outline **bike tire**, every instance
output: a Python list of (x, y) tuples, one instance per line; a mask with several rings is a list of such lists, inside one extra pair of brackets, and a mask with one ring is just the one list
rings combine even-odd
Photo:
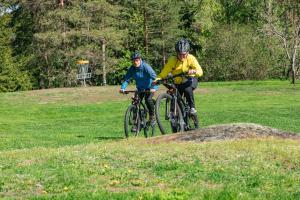
[[(182, 113), (176, 101), (175, 105), (177, 108), (177, 115), (179, 116), (171, 116), (170, 111), (172, 96), (166, 93), (164, 93), (159, 95), (156, 101), (155, 108), (155, 112), (157, 123), (161, 133), (164, 134), (171, 132), (175, 133), (184, 130), (184, 125)], [(172, 119), (173, 121), (176, 120), (172, 124)]]
[(199, 122), (198, 115), (196, 114), (188, 114), (188, 120), (187, 122), (188, 130), (194, 130), (199, 129)]
[(148, 130), (147, 119), (147, 115), (148, 115), (147, 111), (144, 106), (145, 105), (141, 105), (143, 106), (143, 109), (140, 109), (140, 116), (141, 122), (141, 126), (143, 129), (145, 138), (149, 137), (148, 136)]
[[(129, 105), (127, 109), (125, 115), (124, 121), (124, 125), (125, 137), (127, 138), (131, 137), (135, 137), (139, 134), (141, 123), (140, 119), (135, 119), (140, 116), (139, 115), (137, 112), (138, 108), (134, 105)], [(134, 128), (135, 125), (135, 130)]]

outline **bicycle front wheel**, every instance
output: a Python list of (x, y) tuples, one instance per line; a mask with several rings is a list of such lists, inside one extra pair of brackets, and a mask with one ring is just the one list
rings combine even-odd
[(141, 122), (139, 118), (138, 108), (134, 105), (130, 105), (127, 110), (125, 114), (124, 122), (124, 126), (125, 136), (127, 138), (134, 136), (135, 137), (139, 134), (141, 126)]
[(146, 139), (148, 136), (148, 130), (147, 117), (148, 113), (144, 106), (145, 105), (141, 105), (144, 107), (141, 109), (140, 110), (141, 128), (144, 129), (144, 135)]
[[(162, 134), (180, 132), (178, 131), (183, 131), (184, 127), (183, 117), (180, 109), (177, 103), (173, 102), (172, 104), (172, 96), (166, 93), (162, 93), (164, 94), (159, 95), (156, 101), (155, 108), (155, 112), (158, 126)], [(174, 114), (175, 109), (176, 111)], [(176, 109), (175, 108), (176, 105)]]
[(190, 114), (189, 112), (187, 122), (187, 130), (194, 130), (199, 128), (199, 122), (197, 114)]

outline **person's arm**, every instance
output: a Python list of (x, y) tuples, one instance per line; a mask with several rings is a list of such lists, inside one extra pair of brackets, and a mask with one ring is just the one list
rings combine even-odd
[[(157, 77), (155, 72), (151, 66), (145, 63), (145, 69), (149, 76), (152, 81), (156, 80)], [(149, 89), (154, 89), (156, 92), (158, 89), (158, 85), (151, 85), (151, 88)]]
[(172, 67), (175, 67), (171, 65), (173, 65), (172, 59), (171, 61), (172, 58), (173, 57), (169, 58), (167, 62), (164, 66), (161, 72), (157, 77), (160, 79), (162, 78), (166, 78), (171, 71), (172, 71)]
[(121, 86), (121, 90), (125, 90), (129, 83), (131, 78), (132, 78), (132, 68), (131, 66), (124, 77), (124, 80)]
[(194, 56), (191, 56), (191, 61), (190, 65), (191, 69), (195, 70), (195, 73), (196, 77), (201, 77), (203, 75), (203, 71), (197, 60)]
[(155, 71), (153, 69), (149, 64), (145, 63), (145, 70), (148, 74), (151, 79), (154, 80), (155, 80), (157, 76), (156, 75)]

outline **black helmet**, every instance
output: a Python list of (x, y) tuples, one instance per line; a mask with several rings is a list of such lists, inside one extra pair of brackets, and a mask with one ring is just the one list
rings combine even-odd
[(176, 52), (181, 54), (185, 54), (189, 52), (190, 48), (190, 44), (189, 44), (188, 40), (184, 39), (181, 39), (176, 43), (175, 48)]
[(141, 55), (139, 51), (134, 51), (136, 52), (133, 52), (131, 56), (131, 60), (137, 59), (142, 57), (141, 56)]

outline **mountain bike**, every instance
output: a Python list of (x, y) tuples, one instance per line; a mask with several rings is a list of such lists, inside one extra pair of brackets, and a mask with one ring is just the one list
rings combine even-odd
[(132, 103), (128, 107), (126, 111), (124, 121), (124, 125), (125, 137), (127, 138), (133, 136), (135, 137), (139, 135), (140, 131), (142, 130), (144, 131), (144, 135), (147, 139), (148, 135), (149, 137), (148, 132), (151, 128), (151, 132), (150, 136), (154, 136), (155, 128), (155, 124), (151, 124), (151, 122), (146, 120), (149, 115), (149, 112), (147, 108), (141, 99), (139, 94), (143, 92), (146, 93), (151, 91), (146, 90), (141, 92), (136, 90), (126, 90), (128, 91), (124, 91), (124, 94), (134, 93), (134, 96), (130, 99), (132, 99)]
[(165, 134), (170, 132), (177, 133), (175, 132), (194, 130), (199, 128), (199, 122), (198, 118), (197, 113), (193, 114), (190, 113), (190, 108), (184, 95), (181, 96), (176, 86), (172, 81), (175, 77), (179, 77), (179, 76), (187, 78), (187, 73), (182, 73), (177, 75), (168, 77), (160, 80), (155, 83), (158, 84), (162, 84), (168, 89), (166, 92), (159, 95), (156, 101), (155, 108), (155, 113), (157, 121), (158, 126), (162, 134)]

